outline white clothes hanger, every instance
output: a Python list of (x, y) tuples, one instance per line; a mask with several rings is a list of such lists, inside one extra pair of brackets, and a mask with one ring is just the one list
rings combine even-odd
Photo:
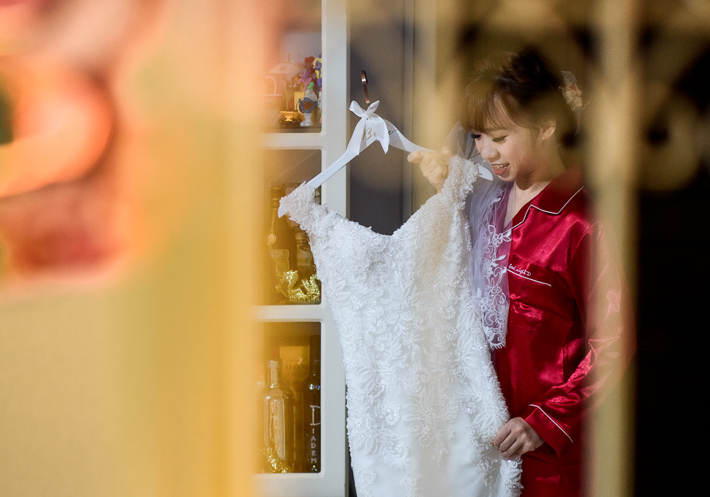
[[(351, 101), (350, 110), (361, 118), (354, 130), (345, 152), (337, 160), (308, 182), (309, 186), (316, 188), (320, 186), (355, 157), (376, 141), (380, 142), (384, 152), (387, 153), (390, 146), (409, 152), (422, 151), (430, 151), (417, 145), (408, 140), (392, 123), (376, 114), (375, 112), (379, 104), (379, 100), (371, 104), (364, 111), (356, 101)], [(487, 169), (479, 165), (479, 174), (482, 178), (493, 181), (492, 173)], [(287, 212), (281, 205), (278, 211), (279, 218)]]

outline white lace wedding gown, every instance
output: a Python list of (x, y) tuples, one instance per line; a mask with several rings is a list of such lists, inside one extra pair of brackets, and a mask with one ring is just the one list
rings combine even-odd
[(467, 268), (472, 243), (463, 205), (478, 172), (471, 162), (453, 158), (442, 192), (432, 197), (394, 234), (386, 237), (350, 221), (313, 202), (313, 188), (302, 185), (281, 201), (290, 217), (308, 233), (319, 276), (334, 315), (343, 352), (347, 387), (348, 431), (356, 488), (359, 497), (429, 496), (434, 497), (505, 497), (519, 495), (520, 463), (503, 460), (491, 440), (509, 416), (492, 365), (480, 318), (474, 310)]

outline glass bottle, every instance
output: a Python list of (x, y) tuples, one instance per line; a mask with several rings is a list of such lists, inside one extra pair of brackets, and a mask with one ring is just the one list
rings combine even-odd
[(308, 280), (315, 272), (315, 267), (309, 241), (306, 232), (298, 227), (295, 233), (295, 237), (297, 250), (296, 265), (300, 280)]
[(278, 213), (280, 199), (285, 195), (285, 185), (273, 185), (269, 187), (270, 203), (270, 219), (266, 242), (270, 262), (271, 280), (270, 303), (288, 303), (288, 282), (284, 279), (289, 271), (296, 271), (296, 259), (297, 255), (296, 240), (292, 229), (286, 216), (279, 218)]
[(321, 471), (321, 426), (320, 391), (321, 387), (320, 378), (320, 335), (312, 335), (310, 339), (310, 374), (304, 381), (302, 389), (302, 396), (304, 443), (304, 472), (316, 473)]
[(285, 473), (294, 471), (296, 463), (295, 430), (295, 402), (294, 395), (290, 389), (280, 383), (281, 360), (271, 360), (268, 364), (267, 390), (263, 398), (263, 450), (265, 457), (265, 471), (273, 473)]
[[(307, 233), (296, 223), (290, 224), (294, 231), (294, 237), (296, 244), (296, 266), (299, 282), (298, 287), (304, 297), (297, 302), (299, 303), (316, 304), (320, 303), (320, 281), (317, 279), (316, 268), (313, 255)], [(320, 205), (320, 189), (316, 189), (314, 197), (314, 201)], [(293, 188), (289, 185), (286, 189), (287, 195), (299, 185), (294, 183)]]

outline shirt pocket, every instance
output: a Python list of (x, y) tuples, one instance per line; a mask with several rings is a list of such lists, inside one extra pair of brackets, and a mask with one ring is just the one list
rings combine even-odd
[(530, 329), (535, 330), (541, 327), (554, 329), (564, 334), (571, 327), (574, 304), (571, 290), (562, 274), (554, 270), (539, 266), (516, 255), (511, 254), (507, 268), (511, 305), (511, 324)]

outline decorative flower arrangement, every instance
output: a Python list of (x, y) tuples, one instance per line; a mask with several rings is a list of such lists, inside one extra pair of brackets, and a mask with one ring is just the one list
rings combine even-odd
[(322, 90), (322, 79), (321, 75), (322, 67), (322, 60), (320, 56), (318, 58), (312, 57), (308, 57), (304, 59), (304, 68), (298, 75), (294, 76), (294, 84), (300, 91), (304, 92), (303, 97), (298, 100), (296, 104), (297, 109), (303, 114), (304, 120), (299, 125), (306, 127), (314, 125), (313, 119), (313, 115), (320, 103), (320, 94)]
[(319, 93), (322, 86), (322, 57), (320, 54), (319, 57), (315, 59), (314, 63), (314, 67), (316, 78), (316, 82), (319, 89)]
[(280, 120), (279, 124), (283, 127), (307, 127), (320, 124), (321, 119), (317, 110), (321, 107), (322, 93), (322, 57), (320, 54), (317, 58), (312, 56), (305, 58), (299, 72), (291, 78), (284, 93)]
[(574, 111), (583, 108), (583, 104), (581, 96), (582, 92), (581, 91), (576, 84), (570, 81), (567, 81), (565, 86), (560, 88), (562, 91), (564, 97), (570, 107)]
[[(322, 89), (322, 59), (320, 55), (317, 57), (306, 57), (304, 60), (304, 66), (300, 73), (293, 77), (293, 82), (297, 89), (297, 91), (306, 91), (312, 89), (318, 96)], [(309, 88), (312, 82), (313, 86)]]
[(579, 112), (584, 109), (585, 105), (583, 103), (581, 89), (578, 87), (575, 75), (571, 72), (567, 71), (561, 71), (564, 85), (559, 87), (567, 103), (576, 115), (579, 120)]
[(577, 83), (576, 78), (572, 72), (566, 71), (561, 71), (563, 79), (564, 85), (559, 87), (567, 103), (570, 107), (576, 118), (576, 128), (575, 135), (579, 133), (581, 120), (581, 111), (587, 106), (583, 104), (582, 96), (582, 92)]

